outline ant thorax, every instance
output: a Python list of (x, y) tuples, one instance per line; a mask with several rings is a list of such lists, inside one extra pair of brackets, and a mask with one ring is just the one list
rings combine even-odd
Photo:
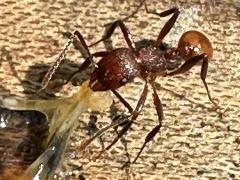
[(140, 65), (142, 73), (140, 74), (146, 74), (144, 73), (151, 74), (161, 74), (166, 70), (165, 67), (164, 59), (162, 58), (164, 53), (159, 49), (158, 48), (153, 46), (148, 46), (150, 47), (145, 47), (139, 50), (138, 54), (138, 58), (137, 60)]
[(175, 48), (170, 48), (169, 45), (165, 44), (166, 43), (161, 43), (160, 47), (158, 47), (154, 46), (154, 42), (149, 40), (150, 41), (145, 40), (145, 41), (149, 42), (145, 44), (145, 46), (142, 45), (138, 50), (138, 57), (137, 61), (140, 65), (141, 69), (141, 74), (145, 76), (146, 75), (150, 73), (150, 74), (159, 75), (163, 75), (167, 72), (165, 71), (170, 71), (175, 69), (179, 67), (181, 63), (181, 59), (178, 52)]

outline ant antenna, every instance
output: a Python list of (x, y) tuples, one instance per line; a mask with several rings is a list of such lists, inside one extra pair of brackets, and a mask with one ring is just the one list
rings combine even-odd
[(75, 37), (72, 33), (71, 36), (70, 36), (68, 41), (65, 45), (64, 49), (61, 52), (59, 56), (53, 65), (51, 66), (46, 74), (43, 79), (41, 85), (42, 86), (40, 90), (39, 91), (39, 92), (45, 89), (46, 89), (47, 86), (52, 78), (52, 77), (56, 70), (59, 66), (63, 59), (65, 59), (67, 50), (68, 50), (70, 46), (73, 42), (75, 38)]

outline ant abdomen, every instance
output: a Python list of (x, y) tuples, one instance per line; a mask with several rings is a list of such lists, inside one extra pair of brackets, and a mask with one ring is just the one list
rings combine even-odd
[(91, 76), (90, 81), (90, 86), (93, 91), (103, 91), (112, 89), (113, 90), (118, 88), (133, 80), (137, 75), (138, 71), (138, 65), (135, 59), (136, 59), (135, 54), (132, 53), (130, 49), (126, 48), (117, 48), (112, 51), (108, 52), (97, 64), (97, 68), (96, 68)]
[(213, 49), (211, 44), (209, 40), (203, 33), (193, 30), (183, 33), (180, 39), (178, 45), (178, 49), (180, 53), (180, 55), (184, 60), (188, 60), (193, 57), (198, 55), (205, 54), (208, 56), (208, 59), (211, 59), (213, 55)]

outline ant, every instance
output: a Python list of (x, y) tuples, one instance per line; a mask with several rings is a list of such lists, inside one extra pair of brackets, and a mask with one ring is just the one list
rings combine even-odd
[[(129, 120), (125, 124), (113, 141), (101, 152), (104, 152), (109, 149), (128, 131), (135, 120), (136, 120), (144, 106), (149, 90), (149, 86), (151, 86), (153, 91), (152, 95), (154, 104), (158, 118), (158, 124), (148, 133), (140, 150), (132, 163), (135, 163), (145, 147), (147, 143), (151, 141), (156, 135), (160, 131), (164, 117), (163, 112), (163, 106), (159, 97), (158, 96), (155, 81), (158, 76), (166, 77), (185, 73), (197, 64), (202, 63), (201, 68), (200, 77), (205, 87), (209, 99), (216, 108), (220, 108), (213, 100), (210, 94), (207, 84), (205, 80), (207, 75), (208, 61), (213, 57), (213, 48), (208, 38), (203, 33), (193, 30), (183, 33), (178, 43), (177, 47), (170, 47), (163, 42), (164, 37), (166, 36), (174, 25), (180, 13), (179, 8), (172, 8), (160, 13), (150, 12), (161, 17), (165, 17), (171, 15), (170, 19), (166, 23), (161, 30), (156, 40), (147, 40), (145, 44), (141, 47), (136, 47), (129, 31), (122, 20), (118, 20), (112, 23), (102, 38), (89, 46), (86, 43), (83, 37), (79, 31), (75, 31), (74, 35), (78, 40), (80, 46), (79, 50), (83, 49), (85, 54), (88, 54), (88, 57), (83, 64), (85, 65), (93, 62), (93, 57), (100, 57), (101, 59), (95, 66), (90, 78), (89, 87), (94, 91), (105, 91), (110, 90), (128, 110), (131, 115)], [(132, 108), (131, 106), (116, 90), (130, 82), (132, 82), (135, 77), (140, 77), (145, 82), (143, 90), (135, 108)], [(114, 49), (110, 51), (102, 51), (91, 54), (90, 53), (88, 48), (95, 45), (111, 37), (114, 31), (118, 27), (120, 27), (124, 38), (128, 46)], [(146, 5), (145, 6), (146, 10), (148, 12)]]

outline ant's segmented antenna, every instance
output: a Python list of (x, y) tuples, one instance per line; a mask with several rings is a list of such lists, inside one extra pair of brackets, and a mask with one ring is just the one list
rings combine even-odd
[(71, 34), (71, 35), (63, 50), (61, 52), (59, 56), (55, 62), (50, 68), (44, 77), (41, 84), (42, 86), (40, 90), (38, 91), (44, 90), (47, 86), (52, 77), (56, 70), (59, 66), (63, 59), (65, 59), (66, 53), (70, 46), (73, 42), (75, 38), (75, 35)]

